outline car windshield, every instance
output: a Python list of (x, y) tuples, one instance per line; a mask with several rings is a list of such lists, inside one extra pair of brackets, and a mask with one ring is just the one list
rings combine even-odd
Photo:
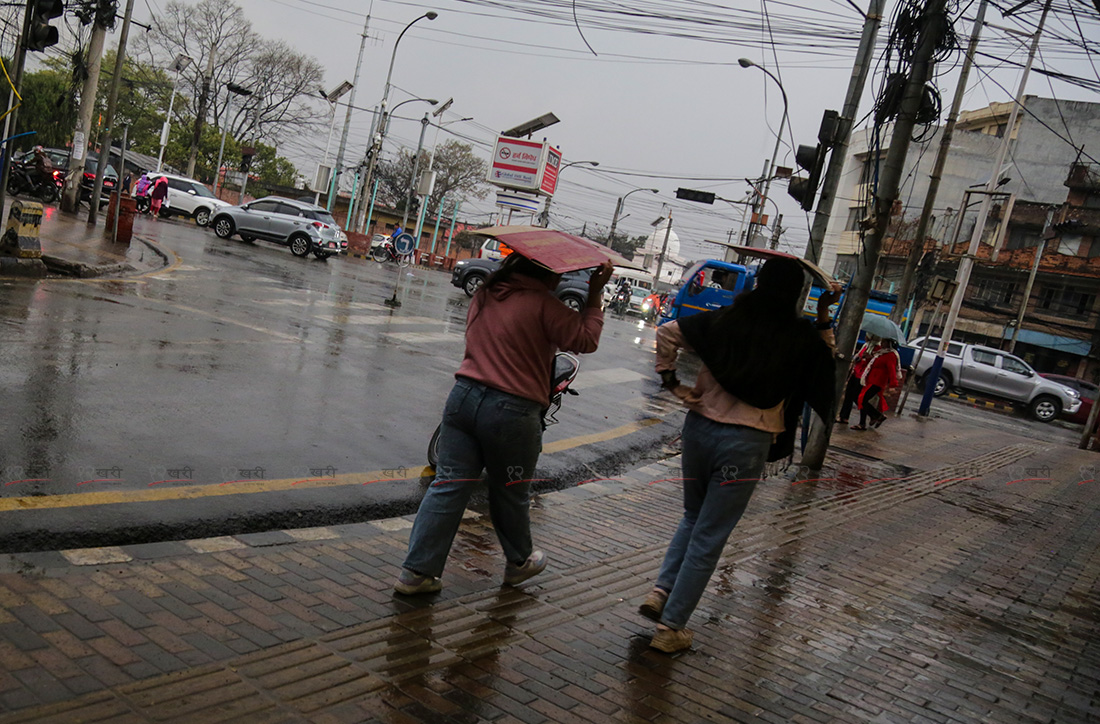
[(197, 196), (208, 198), (216, 198), (214, 194), (205, 186), (199, 183), (192, 184), (194, 189)]

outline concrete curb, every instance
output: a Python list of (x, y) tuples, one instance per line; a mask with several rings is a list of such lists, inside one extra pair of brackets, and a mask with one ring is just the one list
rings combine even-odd
[(973, 397), (952, 392), (949, 392), (945, 397), (958, 400), (972, 404), (976, 406), (1007, 412), (1016, 412), (1015, 406), (1010, 403), (989, 400)]
[(46, 276), (48, 269), (43, 258), (37, 258), (28, 259), (13, 257), (0, 257), (0, 277), (41, 278)]
[(96, 265), (70, 261), (57, 256), (44, 254), (42, 260), (46, 267), (52, 272), (80, 278), (91, 278), (115, 274), (119, 274), (136, 271), (133, 266), (127, 263)]

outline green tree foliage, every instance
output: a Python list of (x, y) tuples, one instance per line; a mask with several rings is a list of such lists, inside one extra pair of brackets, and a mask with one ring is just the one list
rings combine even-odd
[(70, 73), (54, 68), (47, 68), (42, 70), (24, 75), (21, 92), (23, 99), (18, 112), (18, 132), (35, 131), (34, 135), (19, 139), (15, 144), (16, 149), (23, 150), (39, 145), (62, 148), (69, 147), (76, 122), (76, 106)]
[[(640, 236), (630, 239), (628, 235), (616, 232), (610, 244), (611, 249), (620, 254), (629, 260), (633, 260), (635, 252), (645, 244), (647, 240), (646, 236)], [(609, 241), (607, 234), (597, 235), (589, 234), (589, 238), (601, 244), (607, 246)]]

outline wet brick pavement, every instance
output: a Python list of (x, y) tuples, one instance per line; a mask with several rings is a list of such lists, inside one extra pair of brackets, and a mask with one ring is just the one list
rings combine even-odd
[(441, 595), (421, 601), (393, 596), (389, 589), (404, 553), (411, 517), (336, 527), (128, 547), (5, 556), (0, 581), (0, 723), (13, 722), (632, 722), (1082, 722), (1098, 720), (1100, 524), (1094, 454), (938, 420), (928, 423), (899, 418), (878, 432), (839, 435), (822, 480), (794, 483), (775, 476), (760, 487), (692, 621), (694, 649), (671, 657), (647, 649), (651, 625), (636, 614), (678, 518), (678, 459), (536, 499), (533, 512), (535, 538), (551, 557), (551, 569), (521, 589), (500, 588), (502, 561), (488, 519), (471, 512), (457, 539)]

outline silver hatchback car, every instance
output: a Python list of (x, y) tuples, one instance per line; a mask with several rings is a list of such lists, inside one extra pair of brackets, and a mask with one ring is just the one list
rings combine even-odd
[(217, 236), (226, 239), (236, 234), (246, 242), (261, 239), (289, 246), (294, 255), (305, 258), (311, 251), (318, 259), (324, 259), (347, 250), (347, 237), (327, 210), (313, 204), (280, 197), (270, 196), (242, 205), (219, 209), (209, 223)]

